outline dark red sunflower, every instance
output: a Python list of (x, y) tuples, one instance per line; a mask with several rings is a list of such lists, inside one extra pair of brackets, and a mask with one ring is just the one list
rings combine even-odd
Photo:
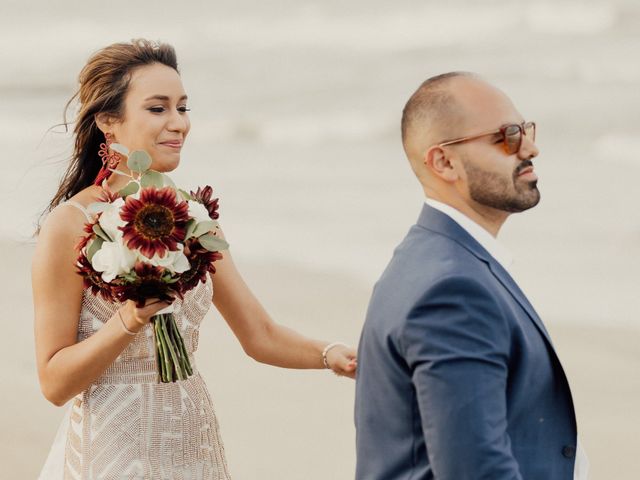
[(120, 198), (120, 197), (117, 192), (114, 192), (108, 189), (103, 188), (98, 198), (99, 203), (100, 202), (109, 203), (113, 203), (116, 199)]
[(97, 272), (84, 254), (80, 254), (76, 263), (77, 272), (83, 279), (84, 288), (90, 290), (93, 295), (99, 295), (104, 299), (111, 302), (115, 301), (114, 285), (104, 282), (101, 272)]
[(118, 301), (123, 302), (127, 300), (133, 300), (138, 308), (142, 307), (148, 298), (155, 298), (169, 303), (173, 302), (176, 297), (182, 298), (182, 293), (176, 285), (168, 283), (162, 279), (165, 274), (166, 269), (141, 262), (137, 262), (133, 270), (136, 277), (134, 281), (122, 284), (114, 287), (114, 293)]
[(220, 252), (211, 252), (202, 247), (196, 239), (189, 239), (185, 247), (185, 253), (191, 266), (189, 270), (180, 275), (179, 285), (180, 290), (184, 293), (196, 287), (200, 281), (205, 283), (209, 273), (214, 274), (216, 270), (213, 264), (215, 261), (224, 258)]
[(208, 212), (211, 219), (215, 220), (219, 218), (217, 210), (219, 206), (218, 203), (219, 198), (211, 199), (213, 192), (212, 186), (206, 186), (203, 188), (199, 187), (195, 192), (191, 191), (190, 193), (193, 198), (200, 203), (204, 205)]
[(123, 233), (123, 238), (127, 246), (131, 249), (137, 248), (146, 256), (150, 258), (157, 254), (162, 258), (166, 251), (176, 251), (178, 242), (183, 242), (186, 231), (186, 224), (189, 218), (187, 201), (178, 201), (175, 191), (169, 187), (158, 189), (154, 187), (148, 187), (141, 190), (139, 199), (128, 196), (121, 211), (121, 219), (128, 223), (120, 228)]
[(93, 230), (93, 226), (98, 222), (91, 223), (84, 223), (83, 231), (87, 234), (80, 238), (78, 243), (75, 248), (78, 252), (82, 252), (83, 250), (91, 240), (95, 238), (95, 234)]

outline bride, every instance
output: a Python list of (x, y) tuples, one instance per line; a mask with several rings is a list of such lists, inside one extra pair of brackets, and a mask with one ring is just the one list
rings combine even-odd
[[(156, 368), (151, 317), (168, 304), (152, 300), (140, 309), (131, 301), (121, 304), (110, 303), (83, 289), (82, 279), (76, 272), (77, 244), (86, 222), (93, 219), (86, 207), (101, 198), (104, 176), (109, 190), (118, 191), (128, 180), (123, 175), (109, 175), (108, 164), (128, 174), (127, 166), (114, 151), (103, 149), (99, 156), (100, 145), (115, 141), (133, 149), (146, 150), (153, 159), (152, 169), (167, 173), (178, 167), (182, 147), (190, 129), (187, 99), (178, 71), (175, 51), (170, 45), (141, 40), (110, 45), (94, 54), (80, 73), (75, 122), (75, 147), (69, 166), (42, 224), (32, 266), (36, 353), (40, 386), (45, 397), (58, 407), (72, 401), (41, 475), (41, 479), (230, 479), (212, 400), (192, 358), (194, 374), (186, 380), (167, 384), (156, 383)], [(260, 362), (287, 368), (330, 368), (337, 374), (354, 378), (357, 364), (352, 347), (310, 339), (273, 321), (243, 281), (228, 251), (223, 251), (223, 259), (215, 263), (217, 272), (174, 303), (174, 313), (190, 358), (197, 349), (199, 324), (213, 301), (248, 355)]]

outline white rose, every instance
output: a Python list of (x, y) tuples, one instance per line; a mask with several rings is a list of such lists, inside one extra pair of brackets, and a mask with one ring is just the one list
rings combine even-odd
[(188, 201), (189, 211), (189, 216), (194, 218), (198, 223), (206, 221), (211, 221), (208, 211), (204, 205), (196, 201)]
[(118, 198), (105, 209), (100, 217), (99, 223), (102, 228), (114, 241), (122, 238), (122, 232), (117, 228), (127, 224), (120, 217), (120, 211), (125, 202), (123, 198)]
[(166, 251), (163, 257), (161, 257), (156, 253), (151, 259), (138, 252), (138, 258), (142, 261), (150, 264), (154, 266), (159, 266), (167, 269), (174, 273), (183, 273), (191, 268), (190, 264), (186, 256), (183, 252), (183, 245), (178, 243), (178, 251)]
[(130, 250), (120, 242), (104, 242), (101, 247), (92, 258), (91, 263), (95, 270), (102, 273), (102, 279), (106, 282), (110, 282), (118, 275), (131, 271), (135, 264), (137, 257), (135, 253)]

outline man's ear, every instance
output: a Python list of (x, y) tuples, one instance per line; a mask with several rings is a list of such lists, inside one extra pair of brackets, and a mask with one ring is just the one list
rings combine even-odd
[(111, 132), (111, 131), (116, 120), (115, 118), (103, 112), (94, 115), (94, 119), (98, 128), (104, 133)]
[(434, 145), (427, 150), (423, 158), (423, 162), (428, 171), (433, 175), (447, 182), (455, 182), (460, 177), (452, 164), (451, 159), (447, 151), (438, 145)]

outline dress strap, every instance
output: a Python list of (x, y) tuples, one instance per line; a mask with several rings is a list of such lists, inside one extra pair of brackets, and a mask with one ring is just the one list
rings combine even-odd
[(74, 207), (78, 209), (84, 214), (86, 218), (89, 222), (93, 222), (94, 220), (93, 216), (92, 215), (84, 206), (77, 202), (72, 200), (68, 200), (64, 202), (59, 205), (64, 205), (66, 204)]

